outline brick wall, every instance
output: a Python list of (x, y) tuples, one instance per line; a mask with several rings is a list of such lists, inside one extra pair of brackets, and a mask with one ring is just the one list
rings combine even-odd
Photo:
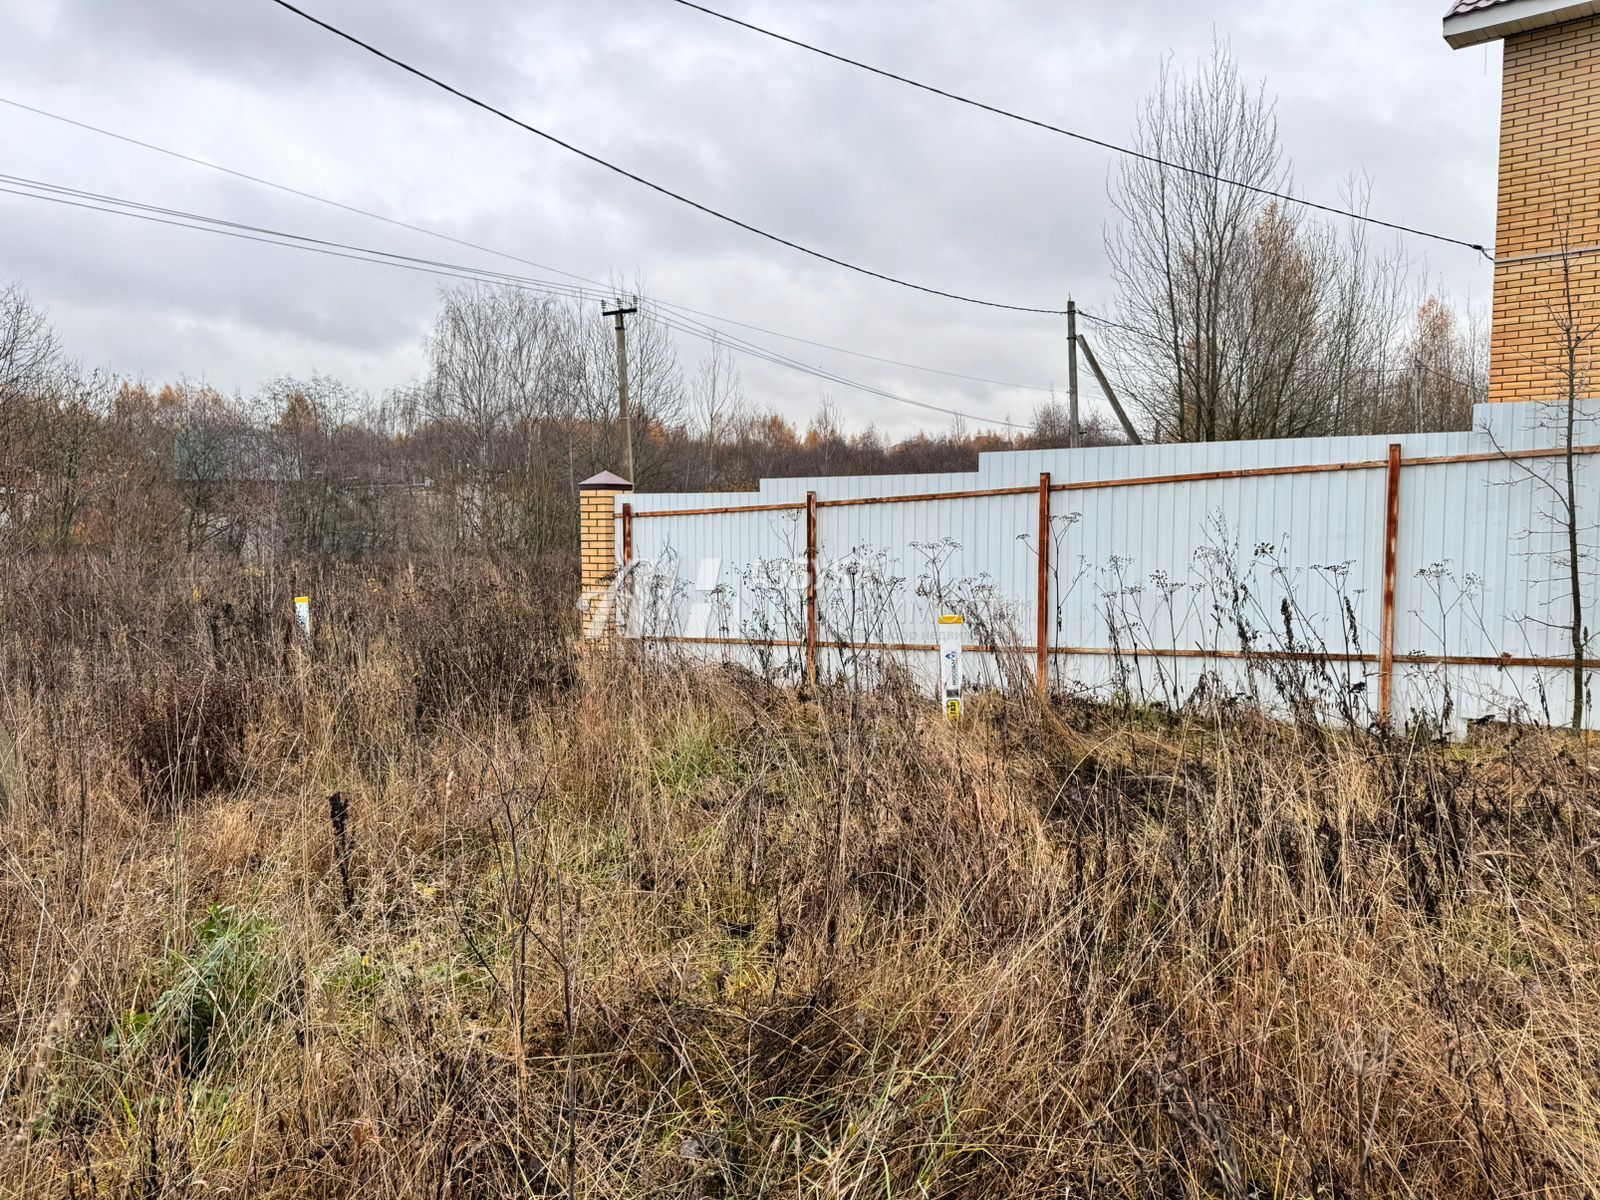
[[(1600, 18), (1590, 18), (1506, 39), (1496, 255), (1501, 260), (1495, 278), (1490, 401), (1560, 400), (1566, 389), (1563, 336), (1555, 320), (1564, 306), (1561, 259), (1516, 263), (1502, 260), (1600, 245)], [(1578, 317), (1585, 329), (1600, 323), (1600, 255), (1570, 260)], [(1600, 394), (1600, 381), (1580, 380), (1580, 395)], [(1579, 369), (1586, 372), (1594, 357), (1586, 352)]]

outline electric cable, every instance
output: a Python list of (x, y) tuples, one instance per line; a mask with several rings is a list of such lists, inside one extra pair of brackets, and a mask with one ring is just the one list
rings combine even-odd
[(900, 287), (957, 302), (1006, 311), (1038, 315), (1065, 316), (1064, 310), (992, 301), (925, 285), (865, 267), (807, 246), (730, 215), (640, 175), (546, 131), (452, 85), (307, 12), (287, 0), (269, 0), (285, 10), (384, 61), (496, 117), (607, 170), (709, 216), (767, 240), (829, 264)]
[(1217, 173), (1171, 160), (980, 101), (858, 60), (732, 16), (690, 0), (671, 0), (681, 6), (755, 33), (950, 101), (1155, 165), (1307, 208), (1403, 233), (1476, 251), (1493, 262), (1493, 256), (1484, 245), (1321, 203), (1263, 186), (1232, 179)]
[[(156, 206), (0, 173), (0, 193), (272, 246), (303, 251), (358, 262), (394, 267), (467, 282), (485, 283), (569, 299), (593, 300), (607, 298), (605, 292), (404, 255)], [(697, 330), (679, 322), (663, 321), (668, 327), (705, 340), (718, 341), (733, 350), (806, 375), (906, 405), (988, 425), (996, 424), (1016, 429), (1027, 428), (1006, 419), (979, 415), (915, 400), (788, 357), (740, 339), (728, 337), (706, 327)]]

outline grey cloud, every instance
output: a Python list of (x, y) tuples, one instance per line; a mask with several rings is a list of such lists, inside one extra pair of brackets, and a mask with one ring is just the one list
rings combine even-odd
[[(133, 66), (165, 68), (256, 86), (296, 86), (345, 75), (366, 78), (395, 70), (267, 0), (58, 0), (50, 7), (34, 52), (56, 61), (74, 61), (80, 69), (124, 71)], [(456, 75), (463, 86), (528, 80), (527, 64), (515, 58), (519, 6), (507, 3), (475, 5), (468, 20), (457, 6), (425, 5), (390, 6), (383, 14), (361, 0), (308, 0), (298, 6), (396, 55), (438, 72)]]

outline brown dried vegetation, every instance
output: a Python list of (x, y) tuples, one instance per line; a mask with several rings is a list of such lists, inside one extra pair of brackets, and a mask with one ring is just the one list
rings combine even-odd
[[(1591, 1196), (1600, 1192), (1600, 1005), (1596, 774), (1583, 744), (1532, 730), (1470, 747), (1390, 742), (1202, 710), (1173, 717), (978, 699), (959, 729), (914, 694), (796, 696), (728, 670), (571, 654), (562, 581), (473, 568), (336, 570), (278, 584), (248, 572), (131, 571), (64, 560), (21, 563), (9, 575), (0, 640), (0, 1195), (36, 1197), (478, 1197)], [(312, 592), (319, 624), (309, 646), (293, 634), (290, 582)]]

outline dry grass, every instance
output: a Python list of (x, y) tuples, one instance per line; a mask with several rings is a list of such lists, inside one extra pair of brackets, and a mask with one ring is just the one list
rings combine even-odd
[(827, 695), (812, 703), (727, 672), (568, 656), (563, 587), (476, 570), (440, 581), (402, 571), (311, 580), (321, 627), (309, 653), (291, 637), (285, 583), (37, 563), (12, 569), (0, 622), (0, 1195), (25, 1197), (580, 1197), (1593, 1196), (1600, 1193), (1600, 1002), (1596, 776), (1582, 747), (1533, 731), (1467, 749), (1374, 741), (1197, 712), (1176, 721), (1076, 709), (1042, 715), (988, 696), (956, 730), (916, 697)]

